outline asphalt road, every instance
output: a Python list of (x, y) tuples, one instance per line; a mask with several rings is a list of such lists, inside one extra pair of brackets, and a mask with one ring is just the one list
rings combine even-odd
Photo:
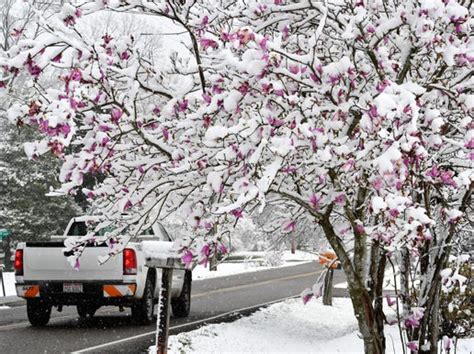
[[(66, 353), (78, 351), (108, 353), (122, 352), (127, 353), (144, 353), (153, 342), (155, 325), (139, 326), (133, 323), (128, 308), (121, 314), (116, 307), (106, 307), (99, 310), (94, 318), (79, 322), (75, 307), (65, 307), (60, 314), (54, 308), (49, 326), (42, 328), (32, 328), (27, 321), (25, 305), (8, 309), (0, 310), (0, 353)], [(236, 318), (230, 313), (244, 309), (242, 313), (250, 313), (258, 305), (297, 295), (305, 288), (311, 287), (321, 272), (321, 267), (314, 262), (301, 265), (198, 281), (193, 281), (191, 315), (186, 319), (171, 319), (171, 334), (188, 330), (201, 326), (203, 320), (207, 322), (222, 320), (219, 316), (226, 313), (226, 320)], [(336, 271), (334, 283), (345, 281), (341, 271)], [(334, 289), (334, 296), (342, 296), (344, 290)]]

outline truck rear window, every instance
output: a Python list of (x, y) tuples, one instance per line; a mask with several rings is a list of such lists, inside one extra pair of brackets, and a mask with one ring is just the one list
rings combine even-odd
[(85, 222), (74, 222), (69, 229), (67, 235), (70, 236), (84, 236), (86, 235), (88, 230)]
[[(88, 229), (86, 222), (81, 221), (83, 222), (73, 222), (67, 233), (67, 236), (83, 236), (87, 235)], [(102, 229), (95, 233), (95, 236), (104, 236), (106, 232), (112, 232), (115, 228), (110, 226)], [(128, 228), (126, 228), (119, 234), (123, 234), (122, 235), (126, 233)], [(95, 225), (89, 225), (89, 230), (93, 229)], [(151, 235), (153, 235), (153, 231), (151, 231)]]

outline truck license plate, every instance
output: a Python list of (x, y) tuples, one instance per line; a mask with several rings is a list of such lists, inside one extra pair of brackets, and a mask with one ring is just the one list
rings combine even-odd
[(82, 293), (83, 291), (83, 284), (81, 283), (64, 283), (63, 286), (63, 292), (66, 293)]

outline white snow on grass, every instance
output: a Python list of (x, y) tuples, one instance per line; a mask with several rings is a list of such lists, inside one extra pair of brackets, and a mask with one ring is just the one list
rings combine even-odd
[(232, 261), (225, 262), (218, 264), (217, 271), (209, 271), (209, 267), (205, 267), (201, 265), (196, 266), (193, 270), (193, 279), (196, 280), (221, 277), (231, 275), (257, 271), (261, 271), (276, 268), (298, 265), (317, 260), (317, 257), (313, 254), (306, 252), (297, 250), (294, 255), (289, 251), (283, 251), (282, 264), (274, 266), (263, 265), (265, 252), (237, 252), (232, 254), (233, 258), (237, 256), (243, 258), (243, 260), (238, 262)]
[[(272, 305), (249, 316), (230, 323), (212, 324), (190, 332), (169, 337), (169, 353), (316, 353), (363, 353), (363, 341), (358, 337), (357, 325), (349, 298), (334, 298), (332, 307), (322, 305), (321, 300), (314, 300), (303, 306), (301, 299), (295, 299)], [(386, 326), (387, 353), (402, 353), (397, 326)], [(472, 352), (474, 345), (474, 339), (459, 340), (457, 354), (466, 354)]]
[(10, 309), (10, 307), (6, 306), (0, 305), (0, 310)]
[[(398, 290), (400, 287), (400, 276), (399, 272), (398, 267), (395, 267), (395, 276), (394, 278), (394, 273), (392, 269), (391, 268), (387, 268), (385, 272), (383, 289), (386, 290), (395, 290), (395, 280)], [(348, 285), (347, 282), (342, 282), (334, 285), (335, 288), (338, 288), (347, 289)]]
[[(3, 278), (5, 282), (5, 286), (6, 296), (12, 296), (16, 295), (15, 282), (15, 276), (13, 272), (6, 272), (4, 273), (3, 274)], [(4, 295), (2, 291), (1, 282), (1, 278), (0, 281), (0, 297), (3, 297)]]

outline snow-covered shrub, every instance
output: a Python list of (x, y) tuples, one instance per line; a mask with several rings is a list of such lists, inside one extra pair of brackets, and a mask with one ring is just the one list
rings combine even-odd
[(265, 252), (264, 259), (264, 263), (265, 265), (270, 267), (274, 267), (282, 265), (284, 261), (283, 258), (283, 251), (280, 249), (276, 249), (274, 250), (270, 250)]
[(462, 261), (455, 260), (450, 263), (450, 267), (442, 271), (443, 282), (443, 291), (440, 298), (440, 315), (441, 337), (445, 336), (454, 341), (458, 338), (471, 337), (474, 333), (474, 309), (473, 304), (474, 294), (473, 271), (473, 265), (469, 257), (463, 257)]

